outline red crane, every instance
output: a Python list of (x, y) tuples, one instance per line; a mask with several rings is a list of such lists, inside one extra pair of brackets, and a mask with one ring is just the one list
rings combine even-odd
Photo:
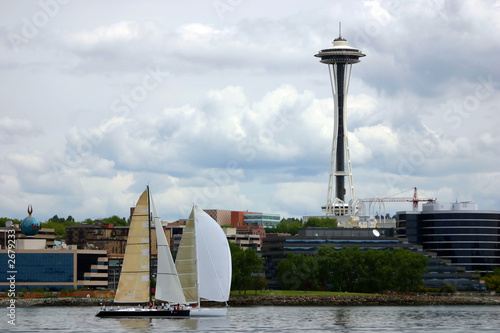
[(414, 192), (413, 197), (395, 197), (395, 196), (406, 192), (411, 191), (411, 189), (398, 193), (390, 197), (377, 198), (373, 198), (363, 199), (364, 202), (370, 202), (370, 204), (374, 202), (412, 202), (413, 204), (413, 211), (417, 211), (418, 209), (418, 203), (421, 202), (425, 202), (432, 203), (437, 201), (437, 199), (435, 198), (419, 198), (418, 195), (417, 187), (413, 187)]

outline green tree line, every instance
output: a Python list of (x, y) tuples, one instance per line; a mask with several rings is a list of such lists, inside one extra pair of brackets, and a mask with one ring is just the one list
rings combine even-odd
[(327, 245), (319, 248), (316, 256), (290, 254), (278, 264), (278, 281), (281, 288), (291, 290), (320, 290), (362, 292), (372, 293), (389, 290), (394, 291), (417, 291), (423, 284), (421, 276), (425, 273), (428, 259), (422, 254), (415, 253), (406, 249), (384, 250), (376, 250), (372, 249), (362, 250), (358, 247), (346, 247), (337, 251), (333, 245)]
[[(101, 221), (105, 223), (111, 223), (117, 226), (125, 226), (129, 225), (128, 221), (124, 218), (125, 217), (121, 218), (116, 215), (109, 217), (101, 219), (87, 219), (80, 222), (76, 221), (70, 214), (67, 218), (59, 217), (55, 215), (46, 221), (40, 221), (41, 227), (44, 228), (52, 228), (57, 238), (65, 237), (66, 232), (66, 228), (69, 226), (75, 225), (83, 223), (88, 224), (92, 224)], [(5, 227), (7, 221), (13, 221), (14, 224), (21, 224), (22, 220), (8, 218), (3, 216), (0, 220), (0, 227)]]
[(337, 226), (337, 220), (333, 218), (327, 217), (317, 218), (319, 217), (310, 217), (305, 224), (302, 219), (292, 218), (282, 219), (275, 227), (265, 228), (266, 233), (288, 233), (292, 235), (298, 234), (298, 230), (301, 228), (315, 227), (336, 228)]
[(9, 218), (5, 217), (0, 217), (0, 227), (5, 227), (7, 221), (11, 221), (15, 224), (19, 224), (23, 221), (16, 219)]

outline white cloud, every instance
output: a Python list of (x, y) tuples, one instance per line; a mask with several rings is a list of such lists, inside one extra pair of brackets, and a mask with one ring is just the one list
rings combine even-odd
[[(347, 106), (349, 141), (356, 193), (361, 196), (384, 196), (415, 187), (445, 200), (477, 200), (484, 209), (497, 209), (500, 202), (495, 194), (500, 146), (498, 106), (500, 99), (500, 70), (493, 60), (499, 52), (500, 13), (491, 3), (434, 1), (408, 2), (367, 1), (363, 3), (318, 1), (313, 3), (291, 2), (284, 6), (261, 2), (243, 3), (221, 17), (209, 2), (188, 10), (185, 3), (151, 1), (140, 7), (126, 0), (115, 6), (103, 1), (91, 7), (76, 3), (62, 8), (58, 15), (15, 53), (5, 35), (0, 46), (0, 157), (1, 215), (24, 218), (25, 207), (31, 202), (42, 219), (56, 214), (84, 219), (115, 215), (124, 216), (148, 182), (157, 194), (157, 205), (164, 220), (186, 217), (183, 209), (196, 201), (214, 208), (275, 212), (288, 216), (318, 213), (326, 195), (333, 130), (333, 104), (327, 70), (313, 55), (338, 35), (337, 21), (343, 21), (342, 35), (367, 55), (353, 69)], [(21, 32), (17, 18), (33, 14), (21, 3), (0, 13), (1, 32)], [(162, 69), (161, 81), (133, 106), (123, 100), (143, 88), (148, 69)], [(114, 112), (113, 103), (119, 100), (128, 112)]]
[(68, 37), (69, 42), (78, 47), (85, 48), (92, 48), (101, 44), (111, 44), (129, 42), (140, 37), (139, 26), (136, 22), (123, 21), (107, 26), (101, 26), (89, 31), (83, 31), (77, 32), (69, 36)]
[(4, 117), (0, 119), (0, 139), (4, 142), (10, 142), (18, 140), (20, 138), (39, 136), (42, 132), (42, 130), (36, 126), (33, 122), (27, 119), (18, 119), (14, 118)]
[(177, 37), (180, 43), (189, 43), (193, 48), (200, 47), (205, 47), (210, 46), (211, 42), (218, 39), (222, 37), (227, 37), (233, 34), (233, 30), (226, 28), (222, 30), (219, 30), (209, 25), (198, 23), (192, 23), (186, 25), (180, 26), (176, 31), (178, 35)]

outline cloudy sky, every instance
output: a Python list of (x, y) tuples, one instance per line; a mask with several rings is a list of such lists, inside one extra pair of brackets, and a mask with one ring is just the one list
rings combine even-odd
[[(327, 67), (313, 55), (330, 44), (338, 35), (338, 22), (342, 20), (342, 36), (367, 55), (353, 69), (348, 101), (348, 126), (355, 190), (358, 197), (412, 196), (411, 188), (418, 187), (421, 196), (434, 197), (443, 202), (476, 201), (482, 210), (500, 210), (500, 110), (500, 1), (278, 1), (216, 0), (202, 1), (70, 1), (66, 0), (0, 1), (0, 216), (24, 219), (28, 204), (32, 204), (37, 218), (43, 221), (55, 215), (81, 220), (116, 215), (124, 217), (149, 183), (162, 219), (171, 221), (187, 217), (193, 202), (204, 208), (259, 211), (290, 217), (318, 214), (326, 201), (330, 155), (333, 132), (333, 105)], [(411, 203), (386, 204), (386, 211), (411, 210)]]

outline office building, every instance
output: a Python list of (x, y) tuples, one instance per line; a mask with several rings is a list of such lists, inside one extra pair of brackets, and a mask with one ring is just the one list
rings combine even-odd
[(436, 203), (423, 204), (422, 211), (401, 211), (396, 213), (396, 232), (399, 237), (408, 239), (411, 243), (420, 245), (427, 251), (435, 252), (439, 257), (450, 260), (453, 265), (463, 266), (468, 273), (477, 271), (484, 273), (493, 271), (496, 267), (500, 267), (500, 211), (479, 211), (476, 203), (469, 202), (451, 203)]

